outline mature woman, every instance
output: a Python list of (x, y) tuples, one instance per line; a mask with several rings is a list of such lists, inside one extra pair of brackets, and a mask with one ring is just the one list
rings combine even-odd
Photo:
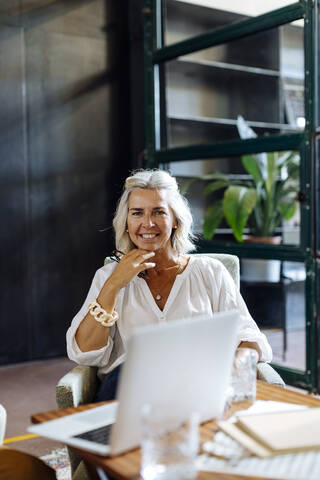
[(124, 361), (127, 341), (133, 330), (146, 324), (167, 322), (200, 314), (206, 314), (238, 308), (241, 313), (241, 325), (238, 338), (239, 346), (247, 346), (257, 350), (260, 360), (270, 361), (272, 356), (271, 349), (266, 339), (252, 319), (240, 294), (228, 272), (220, 262), (205, 256), (188, 256), (187, 252), (194, 250), (191, 231), (192, 217), (186, 201), (179, 192), (175, 178), (163, 170), (141, 170), (127, 178), (113, 222), (117, 250), (120, 254), (120, 261), (107, 264), (96, 272), (86, 300), (67, 331), (67, 346), (69, 358), (79, 364), (99, 367), (98, 374), (102, 382), (96, 401), (113, 398), (115, 390), (119, 365)]

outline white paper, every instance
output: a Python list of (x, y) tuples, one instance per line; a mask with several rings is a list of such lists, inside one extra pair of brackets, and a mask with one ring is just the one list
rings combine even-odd
[(242, 475), (246, 477), (260, 477), (281, 480), (319, 480), (320, 476), (320, 451), (309, 451), (295, 454), (280, 455), (271, 458), (263, 459), (256, 457), (243, 458), (235, 462), (202, 455), (197, 458), (197, 469), (199, 470), (220, 473), (226, 473)]
[[(247, 457), (245, 449), (240, 450), (235, 445), (235, 441), (222, 432), (218, 432), (216, 438), (217, 442), (206, 442), (207, 446), (206, 450), (210, 452), (210, 443), (212, 454), (220, 450), (222, 453), (226, 452), (229, 459), (225, 460), (207, 455), (202, 455), (197, 458), (197, 466), (198, 470), (222, 473), (226, 473), (242, 475), (249, 477), (260, 477), (282, 480), (320, 480), (320, 451), (314, 451), (300, 452), (296, 454), (279, 455), (271, 458), (263, 459), (253, 456)], [(284, 411), (302, 410), (308, 408), (306, 406), (282, 402), (257, 400), (249, 409), (237, 412), (229, 421), (234, 422), (238, 417), (246, 415)]]
[(303, 405), (287, 403), (285, 402), (270, 401), (256, 400), (252, 406), (245, 410), (241, 410), (235, 413), (236, 418), (237, 417), (255, 414), (272, 413), (287, 411), (302, 410), (309, 408)]

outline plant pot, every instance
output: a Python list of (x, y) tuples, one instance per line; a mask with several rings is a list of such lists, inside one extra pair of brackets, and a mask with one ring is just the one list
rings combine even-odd
[(263, 237), (251, 235), (243, 235), (243, 239), (245, 243), (255, 243), (272, 244), (277, 245), (281, 244), (282, 236)]
[[(241, 279), (245, 281), (256, 282), (279, 282), (280, 278), (281, 260), (249, 259), (241, 259)], [(277, 244), (281, 244), (281, 236), (271, 237), (266, 237), (244, 236), (244, 241), (247, 243), (254, 243)]]

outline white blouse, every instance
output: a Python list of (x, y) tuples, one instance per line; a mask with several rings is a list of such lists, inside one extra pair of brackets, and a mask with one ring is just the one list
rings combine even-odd
[(250, 315), (243, 299), (232, 278), (229, 273), (221, 262), (207, 256), (191, 256), (188, 265), (182, 273), (177, 276), (162, 312), (155, 301), (145, 280), (137, 276), (125, 287), (120, 290), (116, 302), (115, 309), (119, 315), (119, 321), (111, 328), (108, 341), (105, 347), (87, 352), (82, 352), (77, 344), (75, 337), (76, 330), (88, 311), (88, 303), (96, 298), (104, 284), (116, 266), (116, 262), (107, 264), (96, 272), (86, 299), (81, 309), (72, 321), (71, 325), (67, 332), (67, 350), (69, 358), (79, 364), (99, 367), (98, 372), (100, 378), (124, 361), (127, 341), (132, 331), (139, 327), (144, 325), (168, 322), (179, 319), (189, 318), (195, 315), (212, 313), (234, 309), (240, 310), (240, 327), (238, 333), (238, 342), (246, 341), (257, 342), (262, 352), (261, 360), (269, 362), (272, 358), (272, 350), (264, 334), (263, 335)]

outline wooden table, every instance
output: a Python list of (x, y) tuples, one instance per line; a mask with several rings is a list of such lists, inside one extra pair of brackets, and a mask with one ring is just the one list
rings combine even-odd
[[(113, 478), (119, 480), (135, 480), (140, 479), (139, 471), (140, 469), (140, 449), (136, 449), (113, 458), (102, 457), (79, 449), (74, 449), (78, 454), (82, 456), (90, 473), (92, 480), (99, 479), (95, 470), (98, 466)], [(311, 407), (320, 407), (320, 400), (309, 394), (300, 393), (292, 390), (271, 385), (258, 381), (257, 384), (257, 399), (279, 401), (305, 405)], [(31, 419), (32, 423), (38, 423), (58, 418), (63, 416), (93, 408), (106, 403), (83, 405), (79, 407), (56, 410), (32, 415)], [(197, 480), (234, 480), (245, 479), (242, 476), (226, 474), (220, 474), (209, 472), (198, 472)], [(216, 431), (216, 421), (211, 421), (201, 425), (200, 430), (201, 442), (211, 439)], [(230, 410), (230, 414), (237, 410), (249, 407), (247, 403), (233, 405)], [(258, 480), (258, 477), (250, 477), (251, 480)]]

